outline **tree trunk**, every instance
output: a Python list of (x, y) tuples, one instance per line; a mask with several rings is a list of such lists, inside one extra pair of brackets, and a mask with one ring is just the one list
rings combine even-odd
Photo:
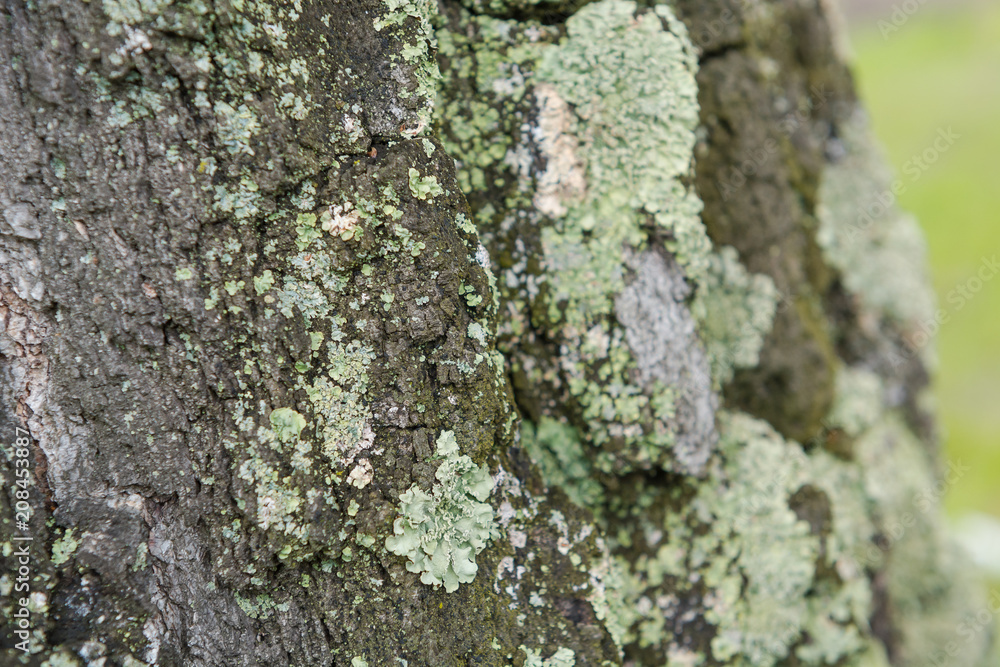
[(2, 664), (95, 665), (529, 665), (863, 665), (986, 664), (991, 629), (960, 624), (987, 604), (940, 526), (937, 501), (962, 468), (940, 464), (926, 398), (924, 324), (932, 309), (915, 224), (891, 207), (890, 183), (865, 127), (825, 4), (789, 1), (680, 0), (673, 6), (608, 0), (576, 5), (526, 0), (404, 1), (9, 0), (0, 27), (0, 299), (2, 395)]

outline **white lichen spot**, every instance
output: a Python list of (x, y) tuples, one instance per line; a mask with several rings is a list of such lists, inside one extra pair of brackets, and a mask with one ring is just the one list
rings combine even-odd
[(539, 110), (538, 124), (535, 130), (535, 137), (546, 160), (546, 168), (538, 177), (538, 184), (533, 203), (538, 210), (551, 217), (565, 216), (568, 209), (563, 202), (575, 202), (581, 200), (586, 191), (585, 167), (579, 155), (579, 141), (571, 132), (573, 121), (572, 111), (564, 99), (560, 97), (555, 86), (548, 83), (541, 83), (534, 88)]
[(348, 476), (347, 482), (359, 489), (363, 489), (372, 481), (373, 475), (373, 467), (368, 459), (360, 459), (357, 464), (352, 470)]
[(320, 216), (321, 228), (325, 231), (335, 235), (343, 236), (343, 233), (352, 231), (356, 227), (360, 220), (360, 215), (358, 210), (353, 208), (353, 204), (349, 201), (344, 203), (335, 205), (331, 204)]
[(122, 56), (130, 55), (136, 57), (152, 49), (152, 45), (147, 35), (140, 29), (134, 28), (128, 25), (124, 25), (123, 29), (126, 35), (126, 41), (116, 49), (117, 53)]
[(527, 542), (527, 536), (525, 532), (520, 530), (511, 529), (508, 534), (508, 537), (511, 544), (515, 549), (524, 548)]
[(570, 649), (561, 646), (551, 657), (543, 660), (539, 649), (531, 649), (522, 645), (518, 648), (525, 653), (524, 667), (575, 667), (576, 663), (575, 656), (575, 652)]

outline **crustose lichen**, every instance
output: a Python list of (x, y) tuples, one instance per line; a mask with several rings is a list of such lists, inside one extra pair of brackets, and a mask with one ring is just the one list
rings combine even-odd
[(485, 547), (489, 540), (498, 537), (498, 529), (494, 520), (494, 510), (487, 500), (494, 488), (494, 481), (486, 467), (477, 465), (467, 455), (460, 455), (454, 431), (443, 431), (437, 440), (436, 456), (443, 460), (436, 473), (437, 482), (429, 494), (415, 484), (400, 495), (401, 516), (394, 523), (394, 534), (386, 539), (386, 548), (394, 554), (408, 557), (406, 567), (410, 572), (421, 573), (421, 582), (438, 586), (443, 584), (448, 593), (457, 590), (459, 584), (472, 582), (477, 572), (476, 557)]

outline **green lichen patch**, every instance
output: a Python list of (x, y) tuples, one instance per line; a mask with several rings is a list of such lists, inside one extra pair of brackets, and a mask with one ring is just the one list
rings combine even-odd
[(819, 192), (820, 203), (817, 211), (820, 224), (816, 237), (827, 261), (841, 271), (841, 279), (848, 291), (859, 296), (866, 307), (878, 313), (883, 313), (902, 324), (911, 326), (926, 322), (933, 315), (933, 296), (923, 269), (926, 251), (923, 238), (915, 219), (897, 209), (892, 176), (887, 170), (864, 118), (859, 111), (838, 129), (839, 147), (845, 155), (824, 169)]
[(271, 424), (278, 439), (282, 442), (286, 442), (296, 439), (306, 425), (306, 420), (301, 414), (290, 408), (279, 408), (272, 411), (269, 418)]
[(485, 467), (478, 466), (467, 455), (460, 455), (453, 431), (443, 431), (438, 438), (435, 453), (441, 462), (435, 474), (436, 482), (429, 494), (415, 484), (400, 495), (400, 517), (395, 520), (393, 527), (394, 534), (386, 539), (385, 546), (391, 553), (408, 558), (407, 570), (420, 574), (422, 583), (444, 587), (447, 592), (455, 592), (461, 583), (473, 582), (477, 571), (476, 556), (484, 549), (489, 541), (499, 536), (492, 506), (487, 502), (495, 482)]
[[(618, 641), (654, 656), (682, 658), (692, 648), (721, 663), (771, 667), (793, 658), (808, 666), (860, 656), (874, 645), (867, 622), (872, 611), (872, 592), (861, 556), (875, 531), (863, 493), (864, 481), (859, 467), (838, 460), (821, 450), (807, 454), (796, 443), (785, 441), (765, 423), (742, 414), (720, 414), (719, 460), (711, 466), (709, 477), (694, 486), (694, 495), (664, 514), (658, 526), (644, 508), (662, 491), (649, 489), (650, 498), (632, 512), (641, 530), (636, 534), (620, 533), (612, 540), (610, 553), (596, 569), (592, 603)], [(708, 637), (683, 620), (702, 617), (715, 627)], [(700, 642), (683, 646), (673, 643), (671, 631), (697, 635)]]
[(887, 596), (893, 612), (892, 620), (899, 633), (896, 651), (903, 661), (918, 664), (925, 660), (941, 662), (947, 657), (962, 665), (987, 665), (993, 640), (992, 623), (984, 622), (983, 610), (991, 608), (980, 575), (955, 543), (940, 512), (939, 500), (950, 485), (959, 484), (966, 470), (961, 461), (951, 461), (938, 473), (922, 442), (917, 440), (896, 415), (888, 413), (871, 425), (855, 443), (855, 454), (863, 471), (866, 495), (876, 507), (878, 537), (862, 552), (862, 562), (883, 572)]
[(431, 175), (427, 176), (421, 176), (418, 170), (411, 168), (408, 170), (409, 180), (409, 187), (412, 194), (419, 199), (427, 199), (443, 193), (443, 191), (435, 176)]
[(548, 658), (542, 659), (540, 650), (528, 648), (522, 645), (520, 648), (525, 654), (524, 667), (575, 667), (576, 663), (575, 653), (570, 649), (561, 647)]
[[(712, 248), (699, 217), (701, 204), (688, 184), (698, 117), (696, 59), (685, 29), (666, 6), (647, 12), (631, 2), (607, 0), (583, 7), (567, 20), (565, 35), (533, 23), (464, 16), (476, 31), (475, 39), (453, 30), (438, 30), (448, 83), (440, 118), (449, 149), (459, 157), (459, 179), (481, 222), (504, 269), (498, 284), (511, 316), (501, 322), (501, 335), (517, 369), (525, 349), (523, 386), (537, 395), (531, 402), (561, 406), (546, 416), (580, 425), (586, 454), (600, 470), (619, 473), (656, 466), (700, 475), (711, 447), (713, 398), (707, 365), (694, 336), (685, 296), (708, 272)], [(697, 354), (680, 362), (648, 341), (666, 334), (637, 335), (647, 322), (623, 322), (623, 318), (652, 314), (643, 304), (664, 297), (655, 278), (621, 310), (618, 301), (642, 270), (628, 260), (662, 251), (680, 265), (674, 315), (665, 318)], [(560, 347), (553, 357), (519, 347), (537, 332)], [(510, 215), (502, 216), (491, 202), (503, 200)], [(455, 95), (472, 87), (477, 94)]]
[(772, 325), (778, 298), (777, 290), (772, 280), (763, 274), (750, 274), (740, 262), (735, 249), (727, 246), (709, 257), (707, 268), (691, 307), (692, 314), (697, 321), (711, 366), (713, 381), (716, 387), (722, 387), (732, 378), (734, 370), (740, 368), (751, 368), (757, 365), (759, 352)]
[(51, 561), (53, 565), (60, 565), (68, 561), (80, 546), (81, 540), (74, 537), (74, 529), (71, 528), (66, 531), (64, 535), (53, 543)]
[[(641, 210), (672, 236), (667, 245), (694, 276), (701, 275), (710, 245), (698, 216), (702, 206), (696, 195), (682, 184), (681, 177), (690, 170), (698, 113), (695, 54), (684, 27), (666, 6), (658, 6), (655, 11), (637, 15), (637, 4), (621, 0), (606, 0), (584, 7), (567, 21), (568, 38), (558, 45), (544, 50), (537, 64), (536, 76), (551, 85), (562, 99), (573, 106), (574, 119), (568, 129), (579, 141), (580, 157), (585, 164), (587, 196), (580, 208), (567, 214), (564, 230), (570, 239), (584, 230), (593, 234), (583, 244), (579, 258), (571, 263), (580, 270), (594, 273), (595, 278), (611, 278), (610, 291), (615, 292), (615, 276), (606, 272), (613, 267), (599, 247), (606, 244), (619, 268), (621, 244), (643, 241)], [(600, 296), (581, 294), (577, 300), (584, 310), (597, 307)], [(566, 290), (566, 298), (573, 298), (575, 290)], [(555, 280), (562, 280), (558, 271), (552, 271)]]
[(592, 477), (592, 465), (583, 447), (578, 431), (573, 427), (544, 416), (537, 425), (527, 422), (522, 423), (520, 433), (521, 442), (548, 486), (561, 488), (573, 502), (582, 507), (597, 508), (602, 504), (604, 493), (601, 484)]

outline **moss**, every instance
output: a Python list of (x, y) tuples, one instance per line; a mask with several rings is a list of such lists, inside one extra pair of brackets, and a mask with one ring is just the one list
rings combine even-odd
[(494, 510), (487, 501), (495, 484), (486, 468), (478, 466), (466, 455), (460, 455), (454, 431), (443, 431), (437, 440), (435, 454), (441, 462), (435, 475), (437, 481), (429, 494), (414, 485), (400, 495), (400, 517), (395, 520), (393, 527), (394, 534), (386, 539), (385, 546), (391, 553), (408, 558), (407, 571), (421, 574), (421, 582), (437, 587), (443, 584), (447, 592), (455, 592), (460, 584), (473, 581), (478, 569), (475, 558), (486, 546), (488, 541), (497, 538), (499, 534), (494, 519)]

